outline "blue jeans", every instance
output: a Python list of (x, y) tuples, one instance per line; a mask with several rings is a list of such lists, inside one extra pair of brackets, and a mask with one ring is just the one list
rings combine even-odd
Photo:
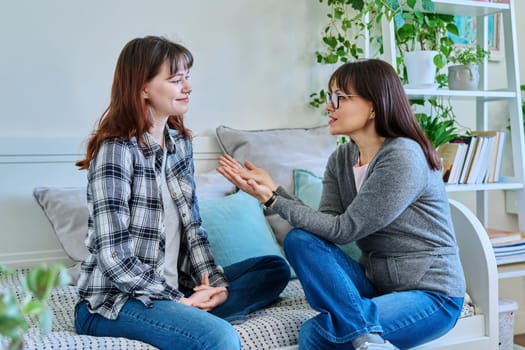
[(387, 293), (381, 295), (367, 278), (361, 265), (349, 257), (337, 246), (308, 232), (294, 228), (285, 238), (284, 247), (288, 260), (302, 283), (307, 298), (311, 306), (320, 313), (302, 325), (299, 338), (300, 349), (352, 349), (351, 340), (368, 333), (377, 333), (401, 349), (407, 349), (432, 340), (448, 332), (455, 324), (461, 312), (464, 298), (452, 298), (436, 291), (415, 290)]
[(186, 350), (217, 349), (231, 350), (241, 348), (240, 341), (236, 331), (228, 321), (237, 322), (244, 320), (250, 312), (263, 307), (275, 301), (290, 279), (289, 266), (285, 260), (277, 256), (264, 256), (245, 260), (224, 268), (225, 274), (230, 284), (227, 301), (209, 313), (194, 307), (188, 306), (169, 300), (152, 300), (152, 307), (147, 307), (137, 299), (128, 299), (115, 320), (110, 320), (98, 314), (90, 314), (86, 301), (78, 303), (75, 310), (75, 326), (78, 334), (113, 337), (123, 337), (148, 343), (160, 349), (182, 349)]

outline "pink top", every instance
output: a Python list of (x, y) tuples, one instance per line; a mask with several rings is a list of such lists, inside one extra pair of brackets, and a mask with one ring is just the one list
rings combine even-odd
[(368, 163), (361, 166), (355, 165), (353, 168), (356, 186), (357, 191), (359, 192), (365, 178), (366, 173), (368, 168)]

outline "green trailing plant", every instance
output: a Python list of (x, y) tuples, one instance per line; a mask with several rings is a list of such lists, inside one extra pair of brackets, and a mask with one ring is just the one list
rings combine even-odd
[[(395, 39), (398, 49), (397, 66), (398, 72), (403, 82), (407, 83), (406, 70), (403, 61), (403, 53), (415, 47), (432, 49), (436, 49), (439, 53), (434, 60), (437, 71), (446, 66), (454, 44), (448, 33), (458, 35), (458, 30), (452, 15), (446, 15), (436, 14), (432, 0), (318, 0), (328, 6), (327, 18), (328, 20), (321, 33), (322, 43), (321, 49), (314, 51), (318, 64), (333, 64), (342, 63), (363, 58), (365, 53), (359, 43), (368, 40), (371, 50), (370, 57), (378, 57), (383, 54), (382, 19), (394, 22)], [(432, 108), (432, 114), (425, 117), (423, 112), (418, 114), (418, 119), (435, 145), (445, 139), (451, 140), (456, 136), (457, 131), (455, 119), (446, 116), (451, 114), (452, 110), (451, 106), (445, 106), (435, 99), (427, 101)], [(324, 107), (326, 98), (326, 89), (322, 89), (310, 95), (310, 105), (315, 108)], [(448, 83), (446, 74), (438, 74), (436, 78), (440, 86), (444, 86)]]
[[(321, 36), (323, 44), (321, 49), (315, 51), (317, 62), (321, 64), (333, 64), (342, 63), (363, 58), (365, 52), (359, 44), (367, 40), (371, 47), (370, 57), (378, 57), (384, 53), (381, 27), (383, 18), (394, 22), (396, 43), (398, 47), (397, 68), (404, 83), (408, 82), (404, 62), (404, 52), (412, 50), (417, 47), (424, 49), (434, 49), (439, 52), (434, 59), (437, 72), (445, 67), (454, 44), (448, 33), (458, 35), (458, 31), (453, 15), (435, 14), (433, 0), (319, 0), (320, 3), (326, 3), (328, 7), (327, 17), (328, 21), (322, 28)], [(316, 109), (325, 104), (326, 91), (322, 89), (310, 95), (310, 105)], [(436, 79), (440, 86), (446, 86), (447, 79), (446, 74), (438, 74)]]
[[(377, 57), (383, 53), (383, 38), (381, 32), (381, 22), (383, 18), (392, 21), (395, 15), (401, 12), (404, 7), (413, 8), (419, 6), (427, 11), (434, 11), (433, 0), (319, 0), (320, 4), (325, 2), (328, 7), (327, 17), (328, 21), (322, 28), (321, 36), (323, 44), (321, 49), (315, 51), (316, 59), (319, 64), (337, 64), (359, 59), (363, 57), (365, 50), (358, 44), (366, 40), (370, 43), (370, 47), (375, 49), (371, 57)], [(310, 95), (310, 105), (315, 108), (323, 106), (325, 102), (326, 91), (323, 89)]]
[[(52, 320), (52, 313), (47, 303), (53, 289), (57, 287), (64, 286), (70, 283), (70, 276), (62, 265), (58, 264), (52, 267), (48, 267), (44, 265), (37, 266), (28, 272), (23, 283), (23, 289), (20, 302), (14, 291), (8, 289), (0, 290), (0, 334), (9, 339), (8, 350), (22, 349), (23, 337), (29, 327), (27, 318), (31, 316), (36, 316), (39, 321), (39, 328), (44, 335), (51, 330)], [(0, 264), (0, 280), (5, 278), (14, 273), (14, 271), (6, 268)]]
[(471, 45), (467, 46), (455, 46), (452, 51), (449, 57), (449, 62), (464, 65), (477, 64), (475, 65), (483, 64), (485, 58), (490, 56), (490, 51), (484, 49), (479, 45)]

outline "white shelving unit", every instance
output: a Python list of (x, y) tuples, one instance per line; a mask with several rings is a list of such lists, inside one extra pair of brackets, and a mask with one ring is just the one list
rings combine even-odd
[[(491, 89), (488, 73), (488, 59), (480, 70), (480, 83), (481, 89), (477, 91), (465, 91), (442, 89), (405, 89), (408, 97), (446, 97), (452, 99), (475, 101), (475, 110), (472, 116), (476, 120), (476, 130), (487, 130), (489, 117), (488, 111), (490, 103), (497, 102), (504, 102), (507, 107), (507, 115), (499, 117), (504, 118), (510, 115), (510, 135), (507, 142), (511, 142), (512, 154), (513, 176), (504, 177), (497, 183), (469, 185), (465, 184), (453, 185), (447, 185), (447, 192), (474, 191), (476, 194), (476, 215), (483, 225), (487, 228), (488, 216), (488, 191), (495, 190), (511, 190), (516, 194), (516, 201), (519, 231), (525, 232), (525, 146), (523, 126), (522, 105), (519, 77), (516, 24), (515, 0), (511, 0), (507, 3), (497, 3), (469, 0), (433, 0), (436, 12), (440, 13), (464, 16), (475, 16), (477, 25), (477, 43), (485, 43), (483, 48), (488, 49), (488, 16), (497, 14), (501, 14), (505, 49), (506, 87), (502, 89)], [(385, 59), (395, 66), (396, 58), (396, 49), (394, 37), (394, 24), (383, 19), (383, 31)], [(508, 278), (525, 278), (525, 263), (498, 266), (498, 275), (499, 279)], [(515, 349), (525, 349), (516, 345)]]

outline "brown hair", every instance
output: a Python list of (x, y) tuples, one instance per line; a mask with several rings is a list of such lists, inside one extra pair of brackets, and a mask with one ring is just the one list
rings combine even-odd
[[(157, 75), (162, 65), (167, 60), (170, 64), (170, 73), (174, 75), (181, 66), (188, 70), (193, 64), (193, 57), (190, 51), (181, 45), (161, 37), (151, 36), (133, 39), (125, 45), (121, 52), (116, 65), (111, 92), (111, 96), (109, 105), (100, 118), (97, 128), (88, 139), (85, 159), (79, 161), (75, 164), (81, 169), (87, 169), (91, 161), (96, 155), (103, 141), (109, 138), (118, 137), (129, 139), (136, 136), (140, 145), (144, 144), (143, 136), (151, 127), (152, 123), (147, 114), (146, 102), (141, 95), (141, 90), (143, 86)], [(191, 138), (190, 131), (184, 127), (183, 116), (170, 116), (167, 123), (172, 128), (177, 129), (185, 138)]]
[(329, 80), (328, 88), (336, 86), (347, 94), (350, 94), (349, 87), (351, 86), (355, 89), (354, 93), (371, 102), (375, 113), (375, 128), (378, 134), (383, 137), (405, 137), (416, 141), (422, 149), (431, 169), (438, 170), (441, 166), (441, 161), (436, 151), (418, 123), (414, 115), (400, 79), (393, 67), (386, 62), (378, 59), (368, 59), (342, 64), (332, 75)]

